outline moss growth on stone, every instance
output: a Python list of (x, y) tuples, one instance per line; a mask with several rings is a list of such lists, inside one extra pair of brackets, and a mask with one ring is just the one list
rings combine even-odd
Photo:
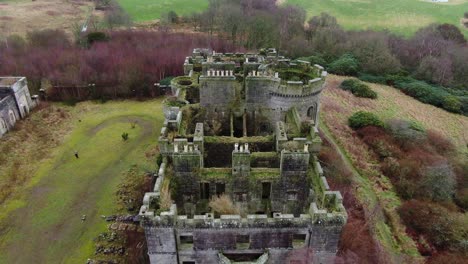
[(243, 137), (239, 138), (226, 136), (205, 136), (205, 142), (208, 143), (224, 143), (228, 144), (243, 143), (252, 143), (273, 142), (273, 136), (269, 135), (270, 136), (261, 136)]
[(200, 176), (201, 180), (225, 180), (231, 176), (231, 169), (229, 168), (204, 168), (200, 170)]
[(279, 178), (281, 173), (280, 174), (280, 169), (276, 168), (251, 168), (251, 177), (255, 179), (272, 179)]

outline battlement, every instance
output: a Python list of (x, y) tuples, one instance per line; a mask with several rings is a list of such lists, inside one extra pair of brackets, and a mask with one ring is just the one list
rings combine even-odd
[[(188, 261), (215, 263), (234, 254), (254, 253), (260, 258), (269, 258), (264, 250), (275, 249), (277, 254), (286, 254), (290, 249), (307, 247), (314, 250), (314, 258), (319, 262), (336, 254), (340, 232), (347, 218), (340, 192), (330, 190), (317, 156), (322, 142), (318, 134), (318, 116), (320, 94), (324, 87), (327, 74), (321, 66), (298, 60), (292, 61), (278, 55), (275, 49), (262, 50), (260, 54), (228, 53), (222, 54), (206, 49), (196, 49), (184, 62), (185, 76), (176, 77), (171, 81), (172, 95), (165, 100), (163, 109), (165, 119), (159, 135), (159, 149), (163, 158), (152, 191), (145, 194), (139, 214), (146, 233), (150, 257), (154, 263), (174, 263)], [(156, 238), (163, 242), (157, 243)]]

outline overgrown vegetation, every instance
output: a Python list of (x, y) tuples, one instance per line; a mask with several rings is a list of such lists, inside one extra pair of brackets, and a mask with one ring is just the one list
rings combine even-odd
[[(377, 239), (377, 235), (374, 228), (376, 219), (372, 214), (376, 213), (365, 207), (364, 207), (356, 197), (357, 193), (355, 191), (357, 178), (355, 179), (352, 172), (337, 151), (323, 134), (321, 136), (324, 142), (323, 146), (319, 154), (319, 159), (323, 167), (324, 173), (331, 188), (335, 190), (339, 190), (344, 197), (347, 197), (343, 201), (348, 214), (348, 220), (343, 229), (340, 239), (340, 247), (337, 255), (340, 261), (346, 263), (350, 262), (369, 263), (383, 263), (389, 261), (388, 253), (383, 250), (381, 242)], [(318, 187), (321, 183), (315, 183)]]
[(384, 123), (374, 114), (370, 112), (359, 111), (355, 113), (348, 119), (349, 125), (352, 129), (357, 129), (369, 126), (383, 127)]
[[(359, 200), (366, 203), (364, 209), (375, 208), (375, 213), (366, 214), (376, 223), (370, 228), (378, 233), (379, 240), (383, 245), (387, 252), (404, 252), (405, 255), (416, 256), (417, 252), (416, 242), (421, 254), (430, 256), (429, 263), (436, 263), (437, 259), (458, 260), (463, 257), (463, 253), (436, 248), (432, 243), (425, 239), (426, 235), (413, 232), (405, 226), (398, 213), (398, 208), (406, 200), (400, 197), (399, 189), (395, 185), (395, 181), (383, 172), (381, 158), (377, 153), (385, 154), (387, 149), (393, 150), (384, 141), (374, 145), (384, 151), (379, 152), (365, 142), (358, 131), (370, 129), (370, 127), (356, 130), (351, 129), (348, 124), (348, 117), (353, 113), (360, 111), (371, 112), (378, 116), (380, 120), (387, 120), (385, 128), (373, 128), (395, 136), (408, 144), (421, 144), (419, 148), (415, 147), (413, 153), (402, 153), (401, 157), (407, 156), (405, 163), (419, 168), (417, 172), (425, 173), (425, 164), (436, 165), (431, 157), (426, 163), (421, 163), (419, 158), (426, 159), (428, 154), (421, 154), (423, 150), (432, 148), (431, 144), (423, 143), (426, 136), (440, 151), (447, 150), (446, 154), (435, 155), (448, 159), (457, 180), (453, 202), (447, 201), (438, 203), (452, 211), (461, 212), (465, 210), (462, 201), (466, 201), (466, 180), (460, 180), (460, 176), (468, 169), (458, 166), (467, 162), (462, 159), (467, 151), (464, 137), (467, 121), (465, 117), (449, 113), (440, 109), (418, 102), (394, 89), (390, 89), (386, 86), (374, 84), (368, 84), (379, 96), (374, 100), (369, 100), (356, 97), (338, 87), (345, 77), (329, 75), (328, 80), (328, 88), (323, 92), (322, 99), (321, 124), (325, 124), (333, 134), (338, 144), (345, 150), (345, 154), (362, 177), (356, 177), (358, 186), (355, 191)], [(403, 118), (411, 121), (398, 124), (388, 121), (396, 117)], [(446, 138), (450, 138), (456, 145), (446, 144)], [(426, 188), (423, 183), (416, 180), (411, 184), (421, 184), (421, 188)], [(426, 201), (433, 198), (427, 194), (429, 198), (416, 198), (421, 201)], [(400, 172), (405, 172), (406, 168), (400, 166)], [(408, 176), (410, 180), (417, 176)], [(429, 252), (422, 248), (430, 248)], [(400, 259), (396, 262), (406, 262)], [(427, 189), (427, 193), (433, 190)], [(408, 237), (405, 232), (408, 231)]]
[(377, 93), (376, 93), (370, 89), (370, 87), (363, 83), (355, 79), (346, 79), (341, 83), (340, 87), (341, 89), (351, 91), (355, 96), (359, 97), (368, 98), (374, 99), (377, 98)]
[(225, 194), (223, 194), (219, 196), (214, 196), (210, 201), (208, 205), (210, 206), (213, 211), (220, 215), (227, 215), (240, 214), (240, 210), (239, 209), (233, 202), (229, 196)]
[(433, 255), (435, 250), (447, 250), (456, 254), (465, 254), (468, 234), (465, 223), (468, 219), (466, 214), (458, 211), (468, 209), (463, 202), (467, 200), (465, 191), (467, 187), (466, 174), (468, 170), (466, 157), (458, 156), (452, 143), (432, 130), (425, 130), (419, 126), (405, 120), (393, 119), (388, 121), (385, 126), (379, 125), (359, 126), (357, 134), (373, 151), (379, 159), (382, 172), (390, 179), (400, 197), (406, 201), (399, 210), (401, 217), (410, 229), (409, 232), (419, 244), (420, 253)]

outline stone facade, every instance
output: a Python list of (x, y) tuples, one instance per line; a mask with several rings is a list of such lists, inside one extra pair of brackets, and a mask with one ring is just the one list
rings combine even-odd
[(0, 137), (13, 128), (17, 120), (23, 119), (29, 114), (30, 110), (37, 105), (37, 97), (31, 98), (27, 84), (26, 77), (0, 77)]
[[(164, 105), (165, 120), (159, 139), (159, 146), (163, 159), (156, 178), (153, 192), (146, 193), (140, 211), (141, 223), (145, 230), (151, 263), (230, 263), (246, 261), (253, 263), (333, 263), (336, 254), (341, 230), (347, 219), (341, 194), (330, 189), (317, 158), (321, 143), (317, 128), (320, 94), (324, 87), (326, 72), (318, 65), (312, 66), (302, 61), (291, 61), (277, 55), (275, 50), (271, 49), (258, 54), (218, 54), (205, 49), (195, 49), (191, 57), (187, 57), (184, 66), (185, 76), (175, 78), (171, 83), (174, 96), (167, 98)], [(233, 206), (229, 214), (222, 213), (209, 204), (220, 196), (227, 197)], [(169, 207), (168, 198), (174, 202)]]

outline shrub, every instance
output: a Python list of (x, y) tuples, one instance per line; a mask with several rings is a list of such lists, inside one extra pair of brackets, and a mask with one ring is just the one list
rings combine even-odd
[(179, 19), (179, 18), (176, 12), (171, 10), (167, 14), (167, 22), (172, 24), (177, 23), (178, 23)]
[(94, 42), (105, 41), (106, 41), (110, 38), (103, 32), (90, 32), (86, 37), (88, 46), (92, 45)]
[(370, 89), (370, 87), (365, 84), (362, 83), (358, 80), (352, 79), (349, 79), (345, 80), (341, 83), (340, 88), (351, 91), (354, 95), (358, 97), (369, 98), (373, 99), (377, 98), (377, 93), (376, 93)]
[(359, 83), (353, 88), (352, 92), (355, 96), (359, 97), (368, 98), (374, 99), (377, 98), (377, 93), (370, 89), (370, 87), (365, 84), (361, 83)]
[(459, 254), (448, 252), (443, 252), (445, 253), (441, 253), (431, 256), (428, 260), (427, 264), (465, 264), (466, 262), (466, 256), (463, 254)]
[(426, 134), (423, 128), (415, 123), (406, 120), (396, 119), (392, 119), (386, 122), (386, 128), (401, 145), (409, 143), (413, 144), (415, 143), (419, 143), (423, 142), (426, 138)]
[(127, 132), (123, 132), (121, 136), (123, 140), (123, 141), (127, 141), (129, 137), (129, 134)]
[(239, 210), (234, 204), (229, 196), (225, 194), (222, 194), (224, 195), (214, 197), (210, 200), (209, 205), (215, 212), (221, 215), (238, 214), (239, 214)]
[(462, 104), (460, 100), (456, 97), (451, 95), (449, 96), (444, 97), (442, 107), (448, 111), (456, 113), (461, 113), (462, 108)]
[(398, 210), (401, 217), (405, 224), (412, 229), (419, 232), (428, 237), (429, 241), (440, 248), (456, 250), (460, 249), (463, 250), (466, 243), (468, 231), (465, 223), (468, 221), (468, 214), (464, 214), (450, 211), (444, 207), (438, 204), (419, 201), (415, 200), (410, 200), (412, 201), (405, 202)]
[(359, 81), (355, 79), (346, 79), (340, 84), (340, 88), (344, 90), (349, 90), (350, 92), (353, 88), (353, 87), (359, 83)]
[(455, 201), (457, 204), (458, 205), (465, 210), (468, 210), (468, 188), (463, 188), (459, 190), (458, 190), (455, 196)]
[(325, 60), (319, 55), (314, 55), (307, 57), (302, 57), (298, 59), (301, 60), (307, 61), (311, 63), (311, 65), (317, 64), (323, 66), (325, 66), (327, 64)]
[(425, 171), (424, 176), (422, 183), (423, 191), (423, 195), (430, 199), (434, 201), (446, 201), (451, 200), (455, 192), (456, 182), (456, 178), (454, 173), (451, 167), (447, 164), (440, 164), (440, 165), (428, 167)]
[(377, 76), (369, 74), (366, 74), (360, 73), (358, 77), (361, 80), (367, 82), (383, 84), (387, 84), (386, 79), (385, 77), (381, 76)]
[(173, 76), (170, 76), (166, 77), (160, 80), (160, 85), (170, 85), (171, 82), (174, 77)]
[(345, 54), (338, 59), (334, 61), (329, 65), (328, 70), (332, 73), (340, 75), (356, 75), (358, 72), (359, 68), (359, 64), (358, 60), (351, 55), (349, 54)]
[(447, 138), (437, 132), (432, 130), (428, 130), (427, 133), (427, 140), (435, 149), (438, 153), (442, 154), (446, 154), (455, 150), (455, 147), (453, 143)]
[(163, 156), (159, 153), (156, 158), (156, 162), (158, 166), (159, 167), (160, 167), (163, 161)]
[(363, 127), (370, 126), (384, 127), (384, 123), (374, 114), (369, 112), (361, 111), (359, 111), (355, 113), (348, 119), (348, 123), (350, 127), (354, 129), (358, 129)]

